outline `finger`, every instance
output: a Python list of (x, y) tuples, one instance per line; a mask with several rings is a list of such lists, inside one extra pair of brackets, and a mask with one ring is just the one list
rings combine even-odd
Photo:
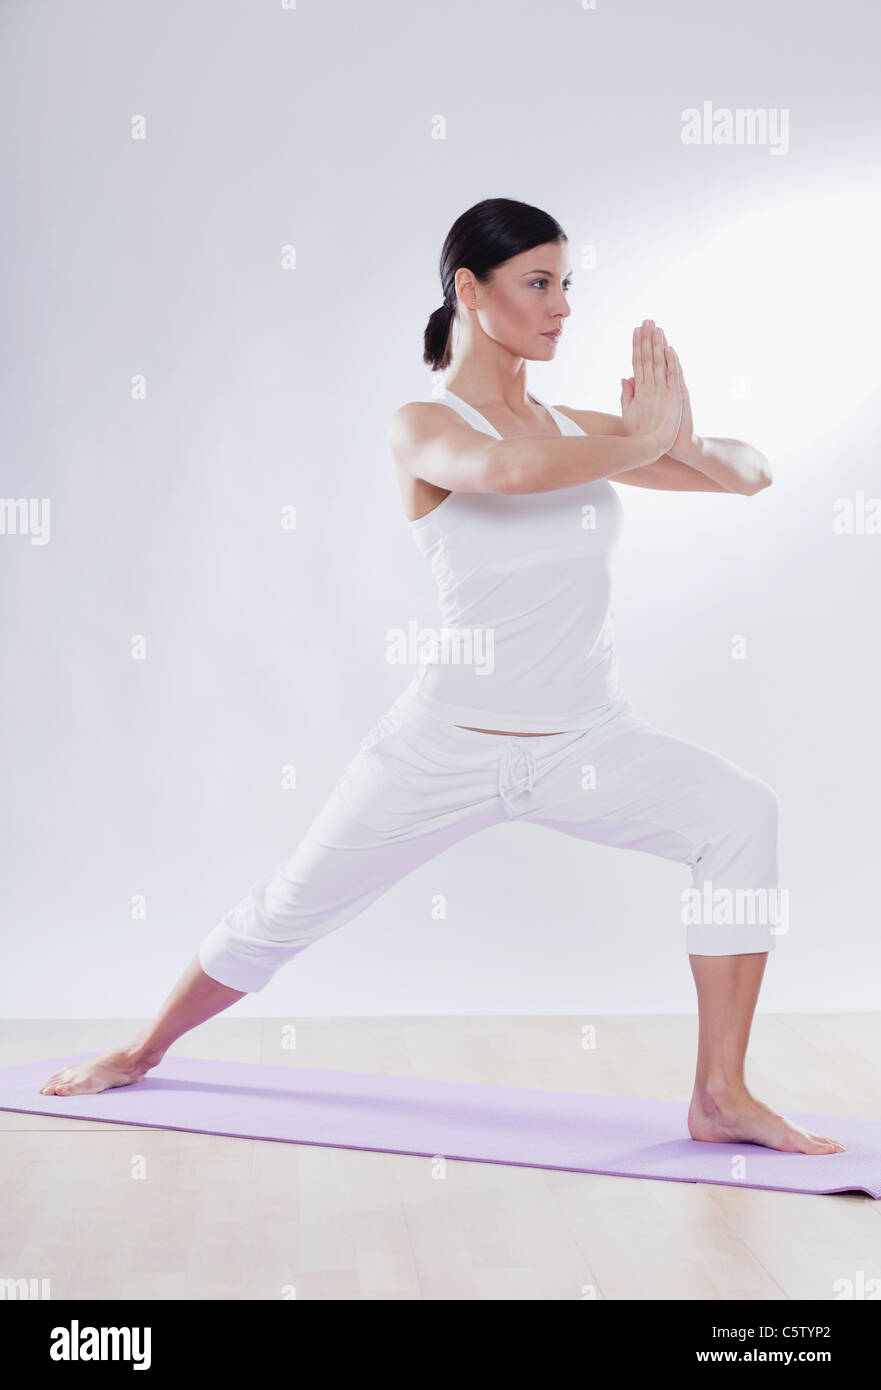
[(678, 356), (673, 348), (668, 345), (666, 349), (668, 364), (668, 381), (671, 386), (678, 381), (681, 389), (684, 385), (681, 379), (681, 367)]
[(655, 323), (651, 318), (644, 321), (644, 328), (648, 338), (649, 348), (652, 358), (653, 368), (657, 365), (656, 349), (657, 334), (660, 333), (662, 341), (666, 343), (663, 332)]
[(643, 381), (648, 382), (652, 380), (654, 375), (652, 341), (652, 332), (645, 322), (640, 331), (640, 346), (641, 364)]
[(641, 329), (638, 327), (633, 330), (632, 363), (634, 370), (634, 379), (639, 382), (643, 382), (642, 359), (642, 349), (641, 342), (642, 334)]
[(650, 345), (647, 346), (648, 338), (647, 331), (644, 325), (636, 329), (634, 364), (634, 377), (636, 383), (644, 384), (651, 372), (651, 356)]
[(668, 345), (666, 337), (662, 328), (654, 324), (654, 321), (650, 321), (655, 332), (655, 342), (659, 334), (661, 344), (664, 351), (664, 374), (661, 379), (667, 381), (667, 368), (666, 349)]
[(655, 380), (659, 383), (665, 383), (667, 379), (666, 345), (661, 330), (654, 328), (651, 332), (651, 344), (653, 369)]

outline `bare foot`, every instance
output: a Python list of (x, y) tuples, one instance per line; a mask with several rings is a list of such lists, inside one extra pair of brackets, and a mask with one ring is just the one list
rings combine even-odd
[(108, 1052), (98, 1057), (68, 1066), (53, 1074), (39, 1089), (41, 1094), (67, 1096), (97, 1093), (106, 1089), (124, 1086), (140, 1080), (162, 1058), (148, 1055), (136, 1049), (120, 1048)]
[(717, 1091), (712, 1095), (695, 1087), (688, 1114), (688, 1128), (693, 1139), (709, 1142), (750, 1142), (777, 1150), (810, 1154), (827, 1154), (846, 1151), (846, 1147), (839, 1141), (812, 1132), (785, 1118), (754, 1098), (744, 1086), (727, 1092)]

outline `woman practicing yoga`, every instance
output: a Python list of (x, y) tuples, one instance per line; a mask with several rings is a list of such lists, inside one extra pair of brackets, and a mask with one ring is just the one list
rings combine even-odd
[[(698, 438), (678, 357), (651, 319), (633, 331), (632, 377), (622, 379), (621, 416), (548, 405), (527, 390), (526, 362), (552, 360), (570, 311), (568, 239), (555, 219), (535, 207), (508, 199), (486, 199), (456, 219), (439, 261), (444, 304), (431, 315), (424, 336), (424, 361), (447, 373), (442, 398), (403, 404), (392, 417), (389, 436), (409, 529), (437, 580), (442, 626), (410, 683), (365, 737), (289, 860), (216, 923), (151, 1024), (124, 1046), (57, 1072), (40, 1089), (44, 1094), (75, 1095), (130, 1084), (146, 1074), (181, 1035), (266, 984), (280, 967), (325, 934), (349, 922), (408, 873), (463, 838), (505, 820), (531, 821), (591, 842), (636, 849), (687, 865), (701, 909), (678, 912), (699, 1000), (699, 1043), (687, 1129), (696, 1141), (747, 1142), (808, 1155), (843, 1151), (842, 1143), (792, 1123), (752, 1096), (744, 1080), (744, 1061), (757, 997), (779, 917), (755, 911), (755, 900), (777, 902), (779, 801), (769, 785), (717, 754), (660, 730), (635, 713), (620, 689), (610, 614), (611, 562), (624, 510), (611, 481), (643, 487), (753, 495), (772, 481), (763, 455), (741, 440)], [(672, 929), (678, 918), (672, 902), (663, 915)], [(720, 896), (736, 910), (717, 912)]]

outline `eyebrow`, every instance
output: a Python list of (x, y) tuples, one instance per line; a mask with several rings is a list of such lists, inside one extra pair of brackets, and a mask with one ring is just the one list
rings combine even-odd
[[(524, 273), (524, 275), (542, 274), (553, 277), (553, 272), (539, 268), (539, 269), (532, 270)], [(569, 278), (573, 275), (571, 268), (562, 278)]]

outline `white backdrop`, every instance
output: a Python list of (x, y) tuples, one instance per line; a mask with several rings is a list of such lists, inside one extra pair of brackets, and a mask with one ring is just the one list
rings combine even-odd
[[(386, 662), (386, 631), (436, 620), (432, 580), (406, 528), (385, 433), (390, 412), (438, 382), (421, 363), (422, 329), (441, 297), (436, 262), (452, 220), (482, 197), (515, 197), (549, 210), (569, 233), (574, 307), (556, 363), (530, 367), (530, 388), (554, 404), (617, 411), (635, 323), (652, 316), (681, 355), (699, 433), (748, 439), (770, 458), (776, 483), (755, 498), (618, 489), (627, 513), (614, 602), (624, 691), (651, 722), (722, 753), (771, 783), (782, 797), (782, 884), (790, 890), (790, 930), (768, 962), (760, 1010), (876, 1010), (881, 948), (878, 876), (879, 536), (870, 532), (879, 476), (877, 17), (863, 3), (747, 0), (739, 5), (483, 0), (280, 3), (7, 3), (3, 8), (2, 499), (2, 1014), (8, 1017), (151, 1016), (214, 922), (291, 852), (369, 727), (413, 675)], [(235, 1006), (239, 1015), (661, 1012), (692, 1009), (695, 997), (679, 916), (687, 869), (640, 853), (590, 846), (537, 826), (501, 825), (445, 852)], [(685, 144), (683, 112), (764, 112), (765, 140)], [(834, 518), (863, 495), (863, 521), (840, 533)], [(447, 896), (447, 920), (430, 915), (435, 893)]]

